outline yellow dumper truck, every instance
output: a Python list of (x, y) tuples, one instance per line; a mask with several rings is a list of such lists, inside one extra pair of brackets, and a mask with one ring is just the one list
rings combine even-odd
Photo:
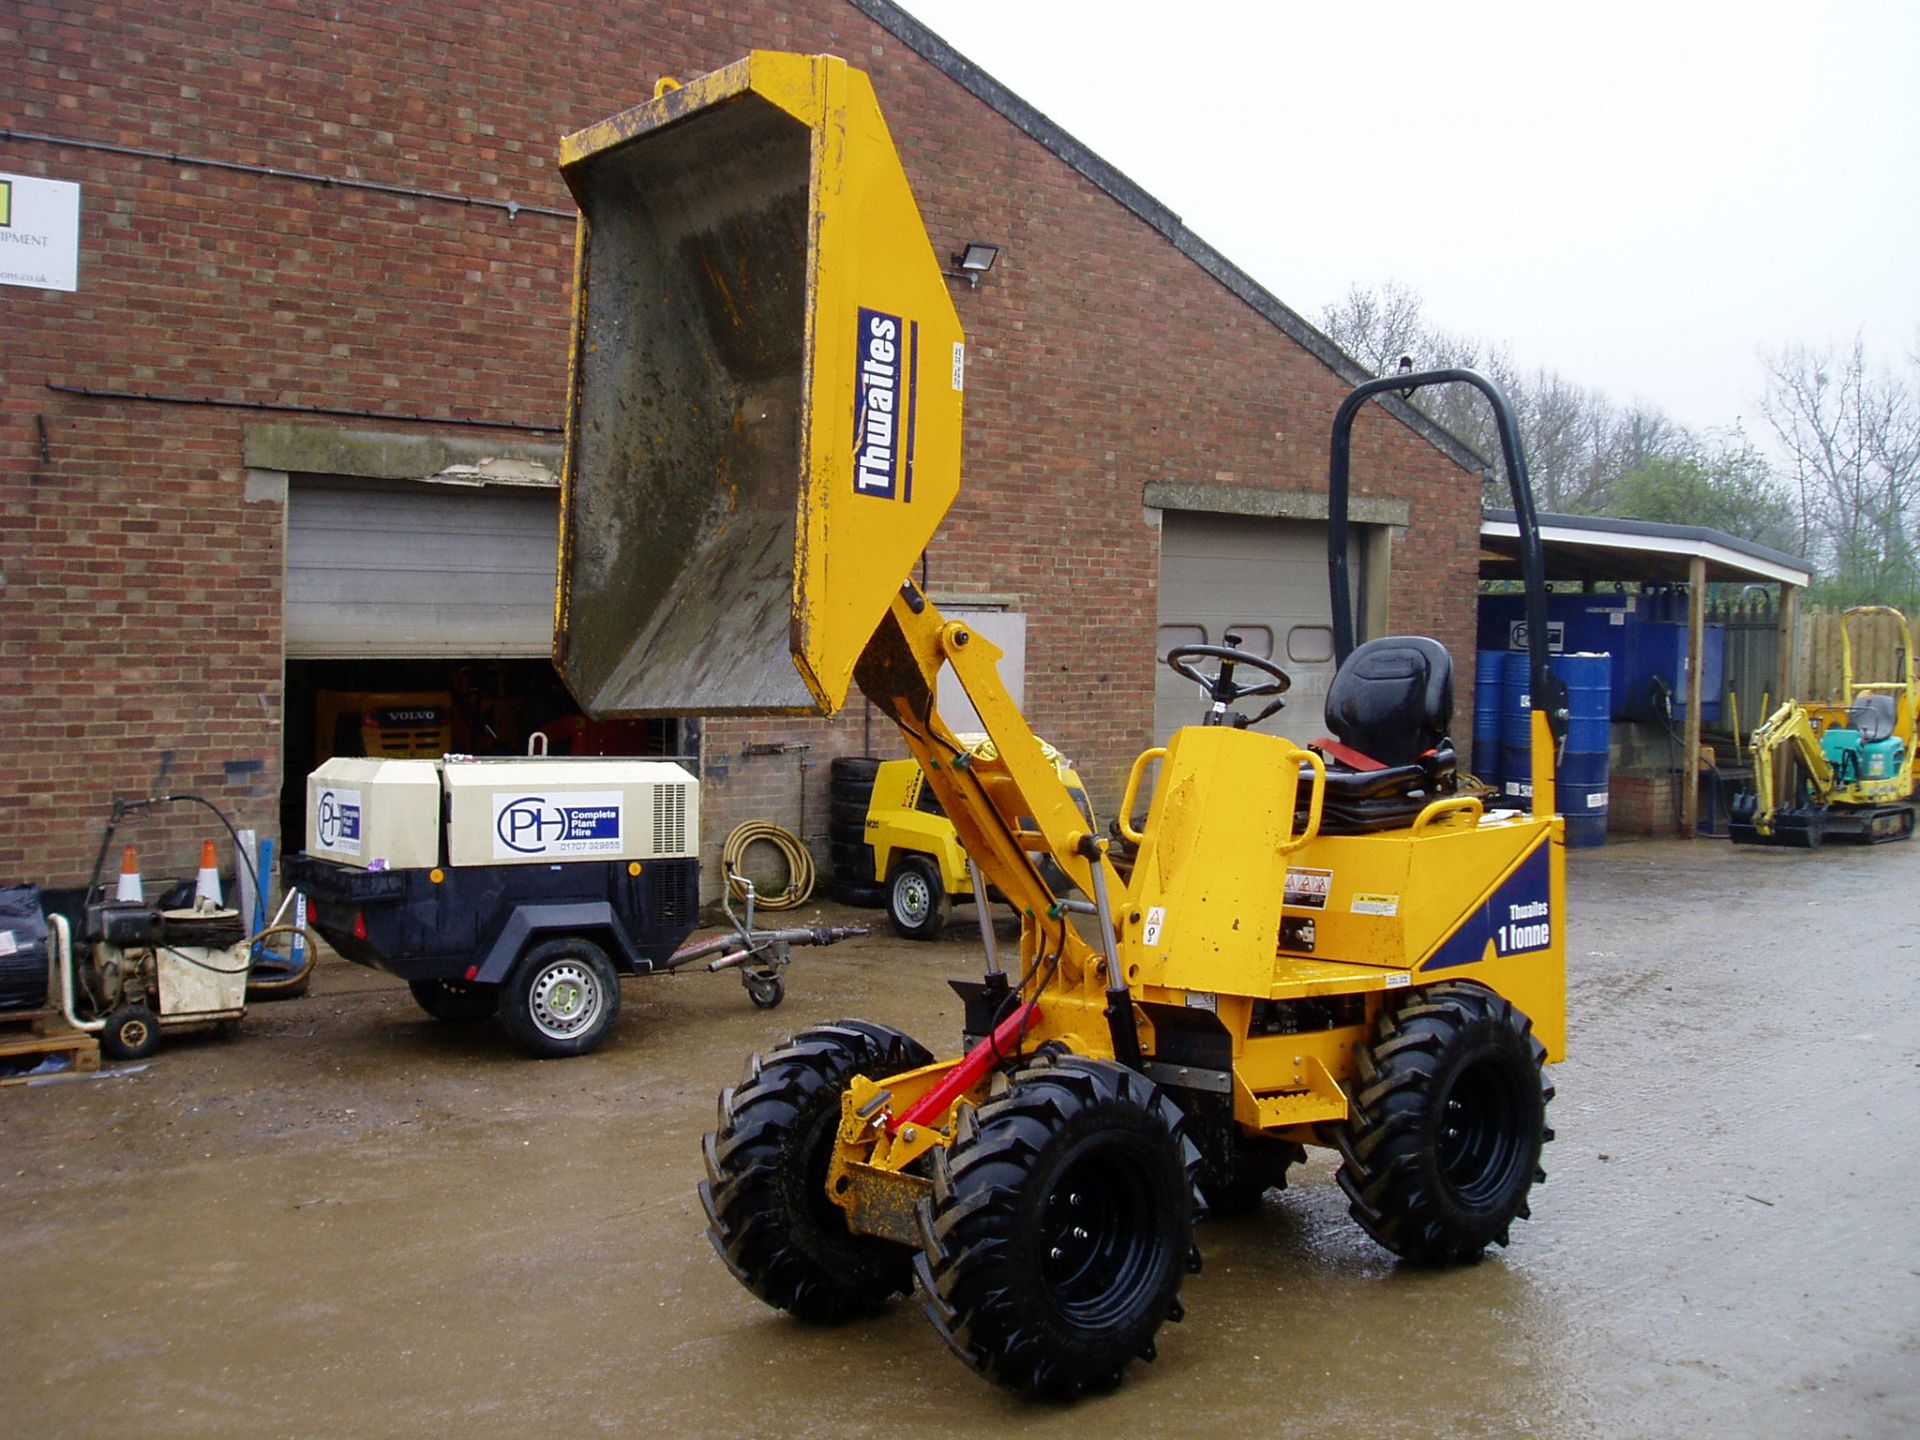
[[(1350, 427), (1374, 396), (1448, 382), (1477, 386), (1495, 407), (1521, 537), (1531, 629), (1533, 772), (1549, 777), (1566, 701), (1547, 663), (1542, 552), (1512, 412), (1494, 385), (1466, 371), (1411, 374), (1359, 386), (1333, 419), (1328, 499), (1332, 614), (1340, 668), (1326, 700), (1332, 740), (1316, 749), (1253, 730), (1239, 702), (1286, 689), (1284, 669), (1235, 647), (1192, 647), (1176, 656), (1202, 687), (1199, 722), (1139, 757), (1119, 813), (1127, 823), (1157, 762), (1135, 864), (1125, 879), (996, 674), (994, 645), (936, 607), (910, 575), (959, 489), (965, 339), (868, 78), (834, 57), (757, 53), (564, 140), (561, 169), (581, 208), (555, 660), (592, 713), (830, 714), (857, 688), (895, 725), (972, 859), (1023, 919), (1017, 959), (967, 983), (961, 1053), (943, 1059), (892, 1027), (857, 1019), (816, 1027), (751, 1060), (704, 1143), (709, 1237), (731, 1273), (769, 1304), (821, 1322), (862, 1315), (917, 1287), (926, 1315), (958, 1356), (1004, 1386), (1057, 1397), (1111, 1387), (1181, 1311), (1202, 1207), (1258, 1199), (1310, 1145), (1334, 1147), (1353, 1218), (1389, 1251), (1419, 1262), (1472, 1262), (1526, 1215), (1548, 1130), (1546, 1064), (1565, 1048), (1564, 830), (1544, 781), (1525, 812), (1491, 810), (1456, 785), (1450, 656), (1430, 638), (1384, 636), (1356, 646), (1345, 556)], [(934, 702), (941, 672), (957, 676), (994, 747), (991, 760), (960, 741)]]

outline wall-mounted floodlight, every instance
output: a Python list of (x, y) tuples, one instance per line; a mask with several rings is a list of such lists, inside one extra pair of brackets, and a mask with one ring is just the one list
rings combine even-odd
[(968, 242), (961, 252), (955, 254), (950, 258), (954, 269), (948, 272), (958, 278), (966, 278), (971, 288), (977, 288), (980, 277), (990, 271), (997, 259), (999, 246), (977, 242)]

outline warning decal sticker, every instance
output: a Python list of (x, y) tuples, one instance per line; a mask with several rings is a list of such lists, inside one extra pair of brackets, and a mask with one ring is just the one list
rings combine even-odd
[(1329, 870), (1289, 867), (1286, 873), (1283, 901), (1283, 906), (1288, 908), (1322, 910), (1326, 909), (1330, 895), (1334, 871)]

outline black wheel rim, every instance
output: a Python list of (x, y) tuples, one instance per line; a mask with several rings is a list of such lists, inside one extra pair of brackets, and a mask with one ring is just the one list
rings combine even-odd
[(798, 1197), (798, 1213), (805, 1215), (819, 1235), (825, 1237), (845, 1237), (849, 1235), (845, 1214), (829, 1194), (828, 1178), (834, 1156), (838, 1125), (841, 1114), (840, 1099), (845, 1087), (835, 1085), (816, 1100), (814, 1112), (804, 1121), (798, 1136), (797, 1154), (801, 1163), (789, 1169), (789, 1174), (799, 1173), (802, 1189)]
[(1062, 1168), (1045, 1198), (1039, 1230), (1041, 1275), (1051, 1302), (1064, 1318), (1081, 1327), (1098, 1328), (1123, 1318), (1137, 1305), (1141, 1291), (1155, 1282), (1158, 1229), (1153, 1203), (1154, 1187), (1139, 1154), (1108, 1144), (1081, 1151)]
[(1525, 1162), (1525, 1101), (1511, 1070), (1492, 1058), (1482, 1058), (1463, 1069), (1446, 1092), (1438, 1119), (1440, 1129), (1436, 1146), (1441, 1176), (1463, 1204), (1476, 1209), (1494, 1206), (1502, 1200)]

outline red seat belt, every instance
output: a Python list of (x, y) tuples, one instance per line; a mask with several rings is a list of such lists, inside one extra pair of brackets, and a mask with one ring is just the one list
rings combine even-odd
[(1312, 742), (1310, 747), (1334, 759), (1354, 771), (1377, 771), (1389, 768), (1383, 763), (1345, 745), (1332, 737), (1323, 737)]

